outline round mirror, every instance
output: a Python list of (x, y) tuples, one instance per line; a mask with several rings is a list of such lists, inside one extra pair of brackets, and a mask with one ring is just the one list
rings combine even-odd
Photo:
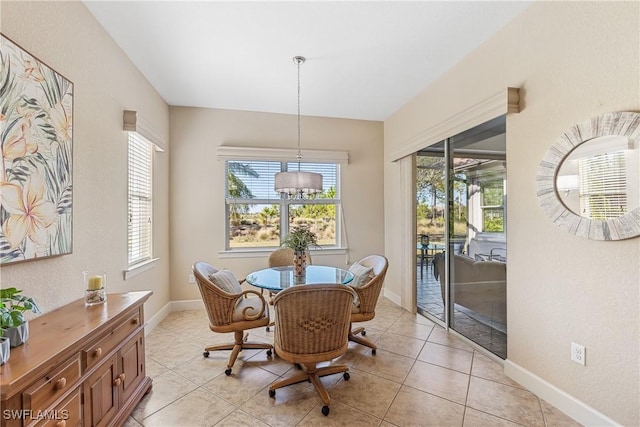
[(538, 195), (542, 208), (552, 221), (573, 234), (597, 240), (620, 240), (640, 235), (640, 114), (631, 112), (606, 114), (576, 125), (563, 134), (546, 154), (538, 170)]

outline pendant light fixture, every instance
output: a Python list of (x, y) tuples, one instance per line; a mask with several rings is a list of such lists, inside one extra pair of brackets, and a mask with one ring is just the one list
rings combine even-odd
[(293, 61), (297, 66), (297, 79), (298, 83), (297, 90), (297, 146), (298, 150), (297, 154), (298, 170), (294, 171), (280, 172), (275, 175), (275, 191), (279, 192), (284, 198), (303, 199), (310, 195), (314, 195), (322, 192), (322, 175), (318, 173), (301, 171), (300, 166), (302, 155), (300, 145), (300, 65), (306, 61), (306, 58), (302, 56), (294, 56)]

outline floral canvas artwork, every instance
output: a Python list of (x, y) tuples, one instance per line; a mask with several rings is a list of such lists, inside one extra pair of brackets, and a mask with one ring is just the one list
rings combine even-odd
[(72, 134), (73, 86), (71, 82), (1, 34), (0, 39), (0, 129), (2, 160), (0, 166), (0, 265), (58, 255), (72, 253)]

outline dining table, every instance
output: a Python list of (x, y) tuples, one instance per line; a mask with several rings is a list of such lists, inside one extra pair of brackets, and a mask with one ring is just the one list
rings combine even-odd
[(292, 286), (311, 284), (347, 284), (353, 280), (354, 276), (350, 271), (336, 267), (321, 265), (307, 265), (304, 276), (294, 276), (293, 266), (271, 267), (255, 271), (246, 276), (246, 282), (256, 287), (277, 293)]

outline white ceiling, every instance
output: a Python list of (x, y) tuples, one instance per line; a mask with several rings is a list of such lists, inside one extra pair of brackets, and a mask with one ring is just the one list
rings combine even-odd
[(284, 2), (194, 1), (84, 1), (87, 7), (166, 101), (169, 105), (217, 108), (295, 114), (297, 110), (297, 70), (292, 58), (297, 55), (305, 56), (308, 61), (301, 66), (301, 114), (308, 115), (373, 120), (384, 120), (530, 5), (530, 1), (446, 1), (390, 2), (368, 1), (344, 2), (314, 1)]

